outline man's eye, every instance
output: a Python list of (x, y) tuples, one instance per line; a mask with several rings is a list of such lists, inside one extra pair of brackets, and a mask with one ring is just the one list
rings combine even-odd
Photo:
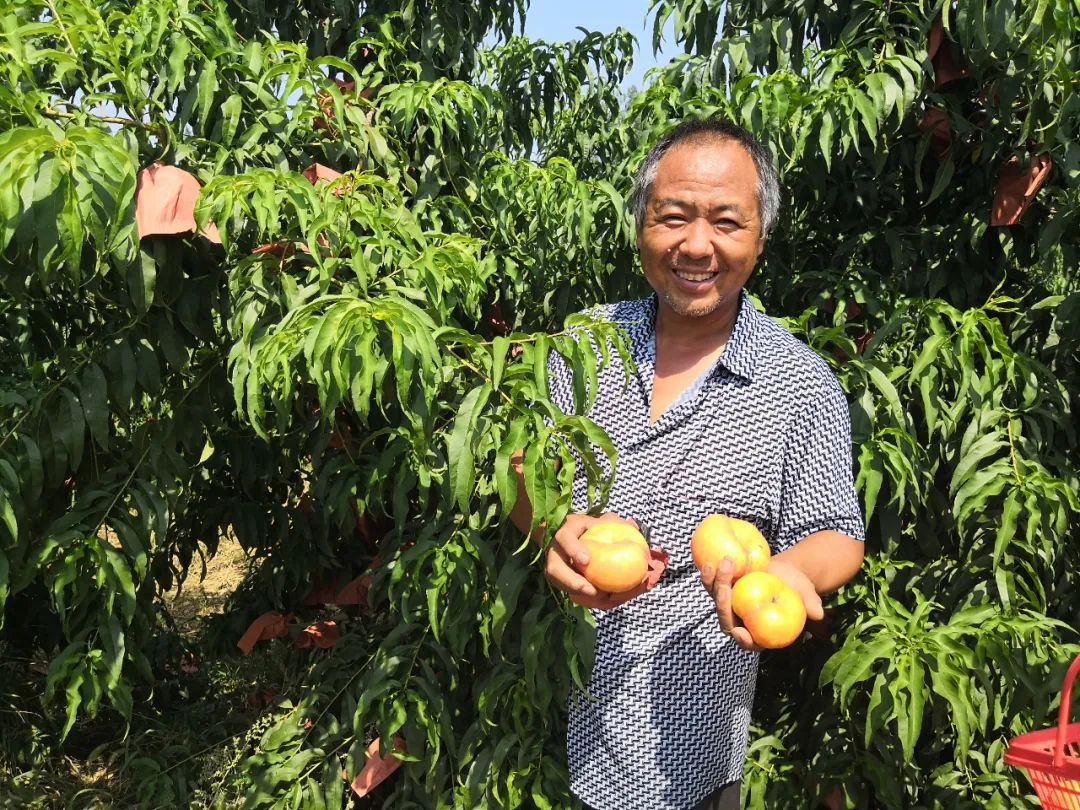
[(671, 224), (673, 223), (675, 224), (685, 222), (685, 218), (681, 215), (673, 214), (668, 214), (670, 215), (665, 215), (662, 219), (663, 222)]

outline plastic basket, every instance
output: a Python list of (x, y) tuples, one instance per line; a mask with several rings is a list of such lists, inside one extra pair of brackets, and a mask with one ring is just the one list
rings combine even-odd
[(1064, 680), (1057, 727), (1030, 732), (1019, 736), (1010, 741), (1004, 757), (1006, 763), (1026, 769), (1044, 810), (1080, 810), (1080, 723), (1069, 723), (1070, 705), (1073, 684), (1080, 672), (1080, 655), (1071, 664)]

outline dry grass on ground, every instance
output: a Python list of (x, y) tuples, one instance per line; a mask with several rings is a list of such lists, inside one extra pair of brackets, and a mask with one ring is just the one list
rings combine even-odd
[(198, 618), (221, 612), (226, 601), (249, 571), (250, 561), (241, 546), (235, 539), (225, 536), (220, 539), (216, 554), (206, 562), (206, 576), (202, 577), (202, 566), (194, 562), (186, 578), (176, 590), (165, 595), (165, 603), (178, 628), (183, 632), (194, 631)]

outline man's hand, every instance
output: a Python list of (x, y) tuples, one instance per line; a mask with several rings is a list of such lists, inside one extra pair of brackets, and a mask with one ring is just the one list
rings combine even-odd
[(597, 517), (576, 513), (570, 514), (555, 534), (547, 555), (545, 575), (553, 585), (573, 597), (582, 597), (591, 601), (590, 606), (603, 607), (610, 594), (599, 591), (579, 573), (578, 567), (586, 565), (589, 561), (588, 551), (580, 539), (581, 535), (595, 524), (605, 522), (627, 523), (637, 528), (637, 523), (609, 512)]
[(763, 649), (754, 643), (751, 635), (734, 614), (731, 609), (731, 589), (734, 564), (730, 558), (723, 558), (718, 569), (714, 569), (711, 563), (706, 563), (701, 570), (701, 580), (703, 585), (713, 598), (721, 630), (728, 635), (744, 650), (759, 652)]
[[(701, 573), (702, 583), (713, 598), (721, 628), (727, 634), (744, 650), (759, 652), (764, 649), (755, 644), (751, 635), (731, 609), (731, 590), (734, 565), (730, 559), (725, 558), (717, 571), (709, 564), (705, 565)], [(773, 557), (765, 570), (778, 577), (795, 590), (802, 598), (808, 619), (817, 620), (823, 618), (823, 609), (820, 597), (809, 578), (795, 566)]]
[(765, 570), (777, 576), (796, 591), (802, 597), (808, 620), (821, 620), (824, 616), (822, 601), (813, 583), (803, 571), (794, 565), (777, 557), (772, 557)]

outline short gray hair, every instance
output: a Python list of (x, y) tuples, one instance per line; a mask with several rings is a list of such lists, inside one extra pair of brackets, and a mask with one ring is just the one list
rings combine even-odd
[(761, 238), (765, 239), (777, 221), (780, 205), (780, 193), (778, 176), (771, 153), (766, 146), (745, 128), (723, 118), (714, 117), (703, 119), (692, 119), (682, 122), (667, 133), (648, 151), (638, 168), (634, 179), (630, 200), (634, 213), (636, 228), (640, 232), (644, 222), (647, 205), (650, 200), (659, 162), (670, 149), (679, 144), (689, 141), (733, 141), (741, 145), (753, 159), (757, 173), (757, 198), (761, 223)]

